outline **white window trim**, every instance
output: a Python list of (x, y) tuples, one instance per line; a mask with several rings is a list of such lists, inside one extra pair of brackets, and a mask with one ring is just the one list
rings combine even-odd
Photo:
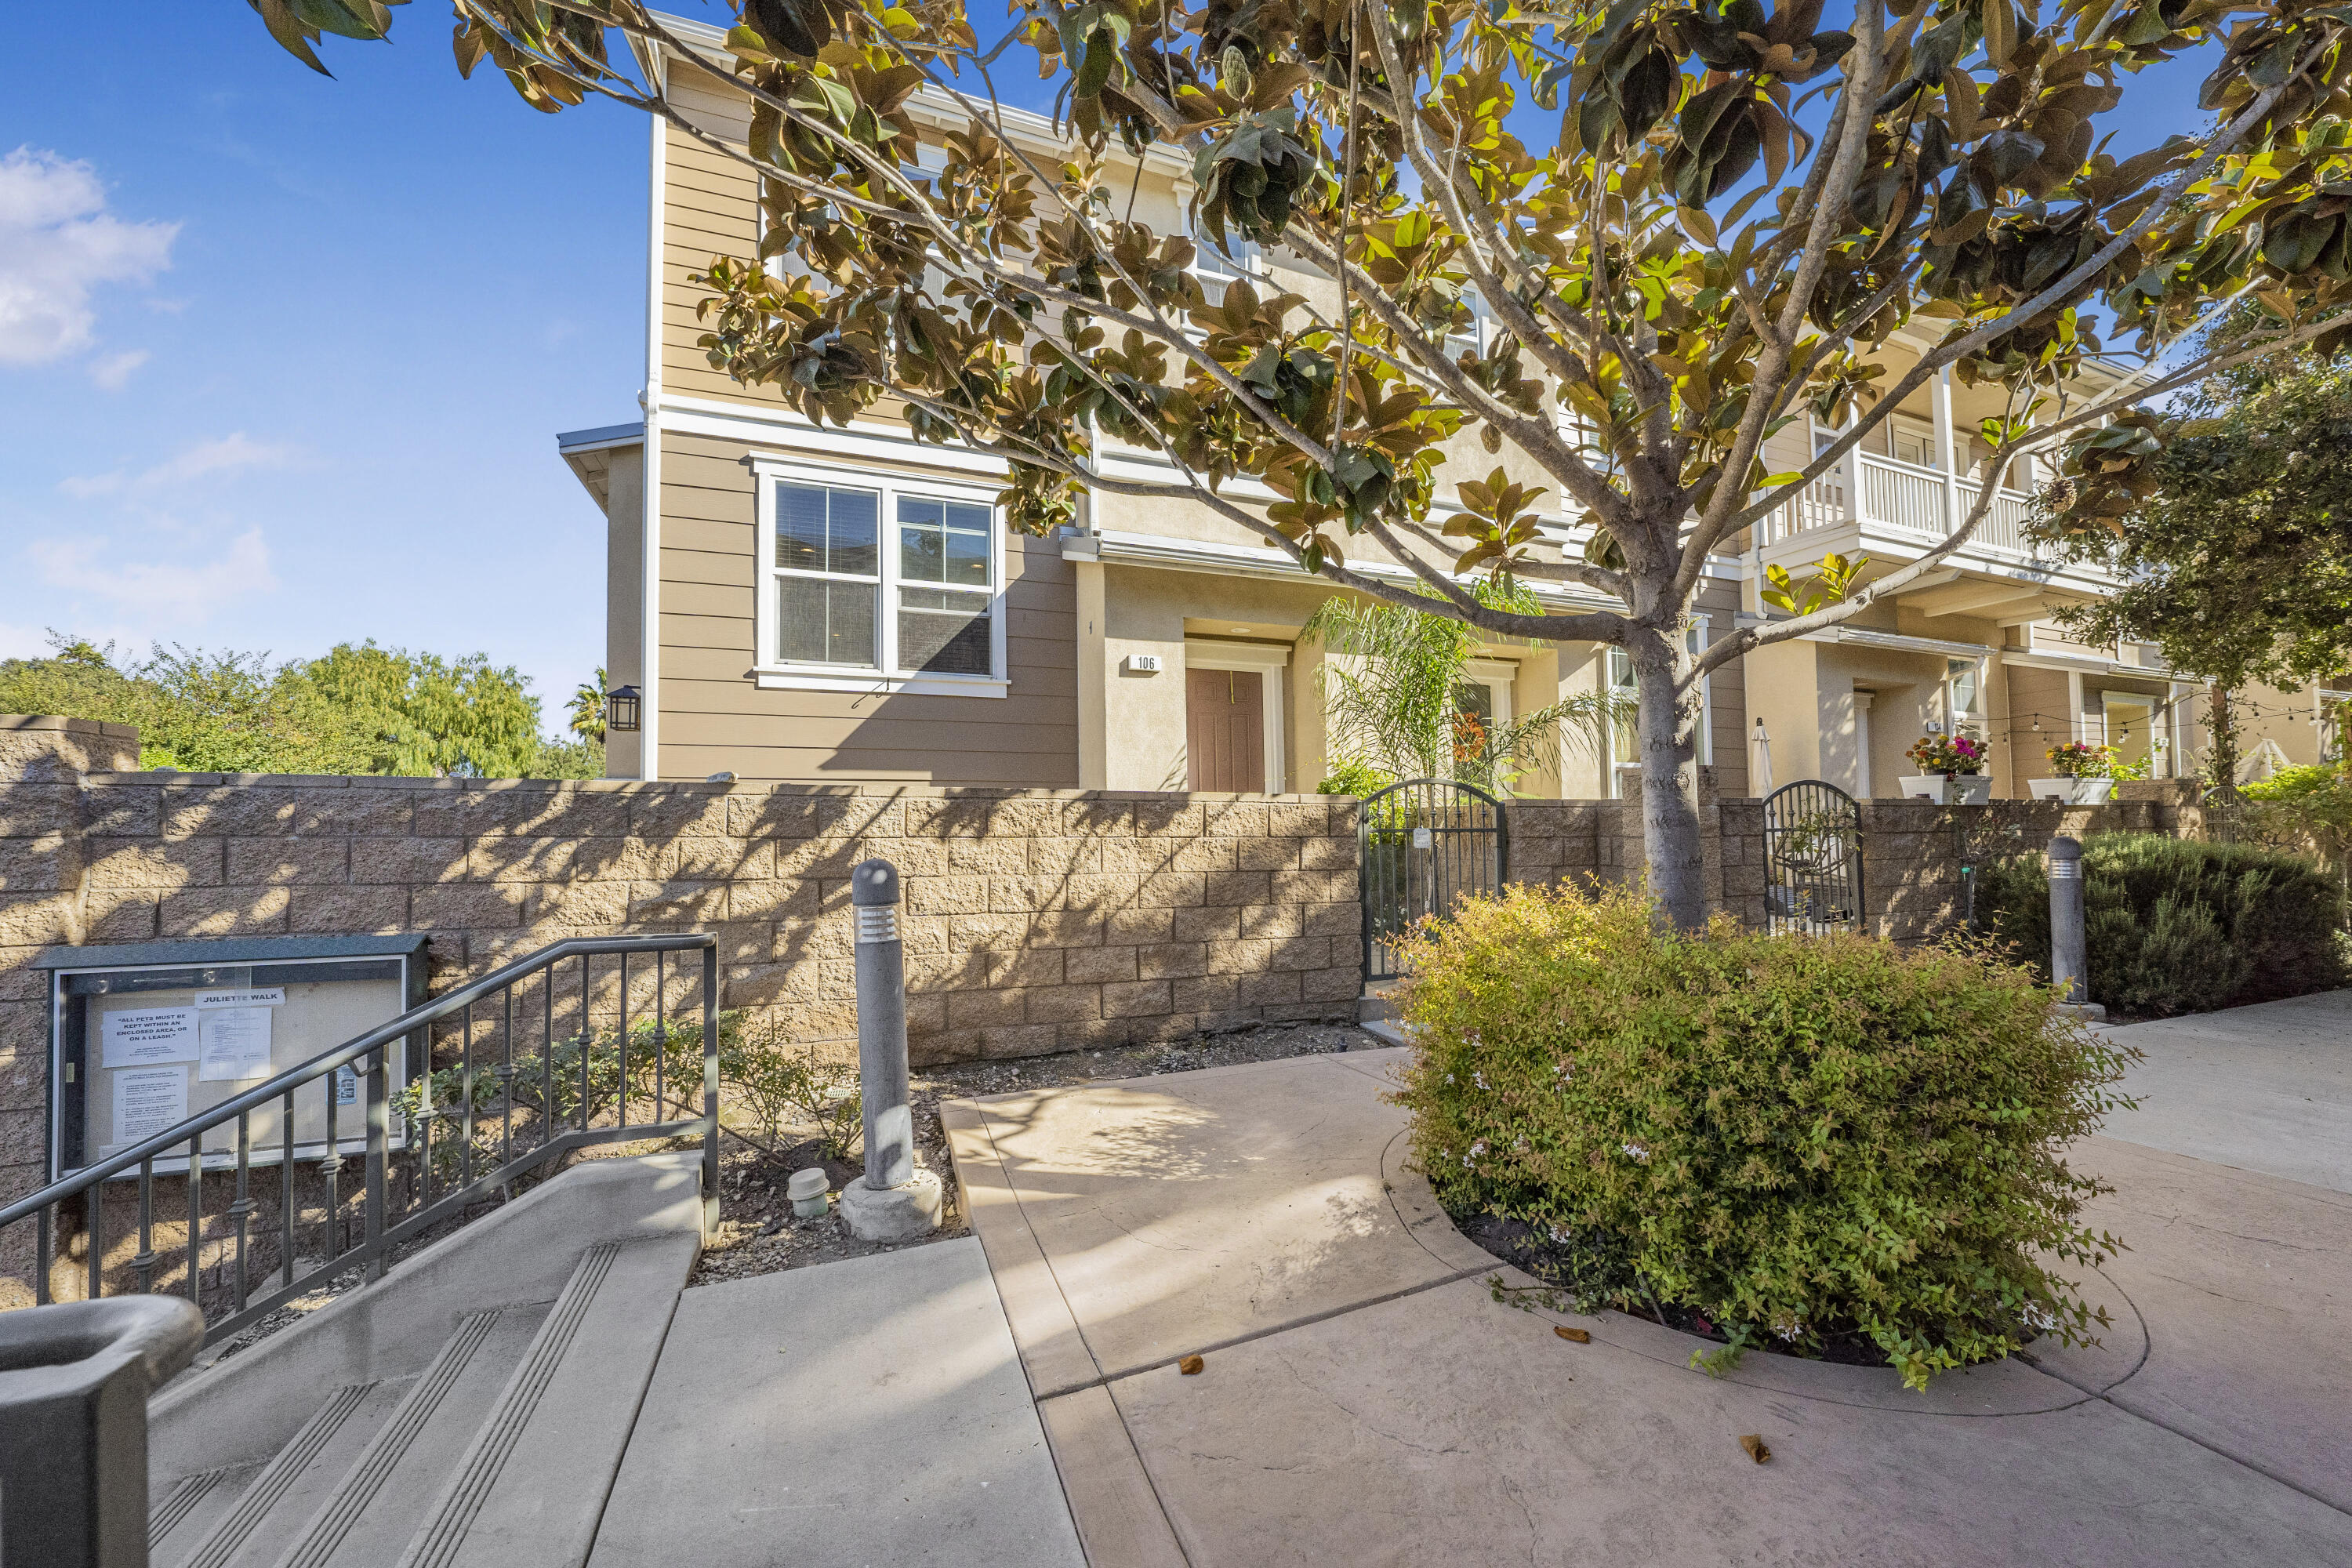
[(1282, 742), (1287, 683), (1285, 673), (1290, 662), (1290, 650), (1284, 647), (1187, 639), (1183, 648), (1187, 669), (1195, 668), (1260, 673), (1263, 677), (1261, 709), (1264, 730), (1265, 792), (1270, 795), (1286, 794), (1286, 766)]
[[(852, 469), (771, 458), (755, 458), (749, 464), (755, 479), (755, 684), (759, 689), (867, 693), (881, 689), (900, 694), (1003, 698), (1008, 695), (1006, 533), (993, 489), (955, 478), (904, 475), (880, 468)], [(992, 675), (978, 676), (903, 671), (883, 663), (872, 668), (783, 661), (778, 656), (779, 616), (775, 601), (775, 486), (778, 480), (877, 491), (877, 659), (896, 658), (898, 587), (896, 500), (902, 493), (987, 505), (991, 511), (989, 614)]]
[(1464, 674), (1466, 681), (1488, 687), (1492, 699), (1492, 716), (1497, 724), (1507, 724), (1512, 721), (1514, 714), (1512, 693), (1519, 668), (1515, 662), (1481, 659), (1471, 659), (1465, 664)]

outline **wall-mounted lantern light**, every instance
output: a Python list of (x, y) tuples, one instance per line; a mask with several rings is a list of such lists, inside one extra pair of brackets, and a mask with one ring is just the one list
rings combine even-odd
[(623, 732), (635, 732), (640, 727), (640, 692), (634, 685), (625, 685), (608, 691), (606, 721), (608, 730)]

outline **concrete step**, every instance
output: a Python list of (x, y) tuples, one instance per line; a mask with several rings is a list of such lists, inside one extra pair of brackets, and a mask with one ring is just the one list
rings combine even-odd
[(700, 1247), (698, 1235), (675, 1233), (627, 1243), (602, 1242), (585, 1253), (397, 1559), (397, 1568), (576, 1568), (584, 1563), (676, 1306)]
[(1393, 994), (1400, 982), (1392, 980), (1370, 982), (1364, 987), (1359, 1005), (1359, 1023), (1367, 1026), (1395, 1018), (1398, 1015)]
[(550, 1310), (543, 1304), (495, 1309), (468, 1315), (278, 1560), (274, 1568), (391, 1568), (422, 1510), (433, 1501), (534, 1340)]
[(335, 1389), (242, 1489), (183, 1557), (163, 1559), (186, 1568), (268, 1568), (400, 1404), (413, 1379), (391, 1379), (371, 1384), (352, 1384)]
[(151, 1501), (149, 1547), (151, 1563), (166, 1564), (181, 1561), (232, 1506), (264, 1466), (257, 1461), (198, 1472), (160, 1488)]
[(612, 1489), (589, 1567), (857, 1568), (861, 1564), (947, 1568), (1083, 1568), (1085, 1559), (981, 1243), (969, 1237), (685, 1290), (622, 1470)]

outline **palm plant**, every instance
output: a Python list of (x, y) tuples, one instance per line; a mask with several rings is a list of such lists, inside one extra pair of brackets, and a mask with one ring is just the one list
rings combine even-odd
[[(1328, 655), (1317, 672), (1331, 744), (1332, 768), (1362, 767), (1400, 778), (1452, 778), (1494, 790), (1509, 791), (1514, 780), (1556, 761), (1564, 748), (1595, 751), (1625, 704), (1607, 693), (1580, 693), (1507, 721), (1483, 710), (1466, 669), (1480, 649), (1480, 633), (1458, 619), (1400, 605), (1335, 595), (1318, 608), (1304, 629), (1321, 639)], [(1507, 584), (1479, 586), (1478, 596), (1506, 609), (1525, 591)]]
[(606, 671), (601, 667), (595, 670), (593, 683), (583, 682), (577, 687), (569, 705), (568, 729), (578, 737), (601, 743), (605, 738), (605, 714), (607, 703)]

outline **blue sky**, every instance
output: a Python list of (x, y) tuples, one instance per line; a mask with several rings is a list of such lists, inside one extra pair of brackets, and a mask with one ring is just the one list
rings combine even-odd
[[(452, 655), (482, 650), (531, 677), (551, 728), (563, 696), (603, 658), (603, 520), (553, 450), (554, 432), (635, 419), (642, 371), (647, 121), (604, 103), (541, 116), (491, 73), (461, 82), (450, 60), (447, 17), (426, 5), (402, 8), (390, 47), (328, 40), (329, 81), (283, 54), (236, 0), (152, 7), (97, 49), (79, 6), (22, 0), (0, 9), (0, 53), (14, 68), (0, 113), (0, 656), (41, 652), (47, 627), (143, 650), (152, 640), (305, 657), (361, 637)], [(2198, 60), (2127, 81), (2118, 153), (2196, 127)], [(1007, 89), (1034, 94), (1026, 68), (1007, 60)], [(723, 17), (728, 7), (683, 0), (680, 12)]]
[(53, 3), (0, 6), (0, 57), (12, 60), (11, 89), (0, 100), (0, 654), (38, 652), (47, 626), (143, 648), (151, 639), (300, 656), (365, 637), (452, 655), (480, 649), (531, 676), (551, 721), (562, 696), (603, 659), (604, 546), (599, 511), (554, 453), (555, 431), (633, 419), (642, 380), (647, 121), (602, 104), (542, 117), (493, 72), (462, 82), (452, 66), (446, 12), (404, 7), (390, 47), (329, 42), (330, 81), (278, 50), (244, 4), (215, 4), (151, 6), (99, 49), (80, 7)]

